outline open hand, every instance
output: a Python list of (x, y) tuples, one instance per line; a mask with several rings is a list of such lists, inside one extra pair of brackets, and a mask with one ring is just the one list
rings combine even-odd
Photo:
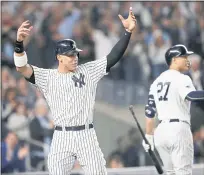
[(127, 31), (132, 32), (134, 29), (136, 25), (136, 19), (132, 11), (132, 7), (130, 7), (129, 12), (128, 18), (126, 19), (123, 18), (120, 14), (118, 15), (123, 25)]
[(18, 152), (18, 157), (21, 161), (23, 159), (28, 155), (29, 151), (28, 146), (23, 146), (25, 147), (20, 148)]
[(23, 22), (19, 28), (17, 34), (17, 41), (22, 42), (20, 41), (24, 41), (26, 37), (30, 35), (31, 29), (32, 31), (33, 26), (30, 26), (30, 23), (28, 19), (27, 21)]

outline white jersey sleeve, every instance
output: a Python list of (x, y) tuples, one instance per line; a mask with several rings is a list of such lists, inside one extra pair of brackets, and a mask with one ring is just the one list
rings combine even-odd
[(90, 74), (92, 79), (93, 79), (93, 81), (97, 83), (103, 76), (109, 74), (106, 72), (107, 62), (107, 57), (103, 57), (103, 58), (93, 61), (89, 62), (84, 65), (88, 70)]
[(32, 65), (34, 73), (35, 79), (35, 85), (38, 89), (44, 93), (47, 91), (47, 87), (49, 74), (49, 69), (38, 68), (38, 67)]
[(192, 81), (189, 76), (185, 75), (184, 74), (179, 83), (180, 84), (178, 89), (179, 93), (179, 94), (184, 101), (185, 99), (188, 94), (189, 93), (196, 90), (192, 82)]

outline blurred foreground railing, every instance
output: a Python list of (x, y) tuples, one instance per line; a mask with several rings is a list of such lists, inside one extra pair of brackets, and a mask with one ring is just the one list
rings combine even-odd
[[(130, 168), (112, 169), (107, 169), (108, 173), (108, 175), (156, 175), (158, 174), (155, 169), (155, 167), (149, 166), (148, 167), (144, 167)], [(195, 164), (193, 167), (193, 175), (203, 175), (204, 173), (204, 164)], [(48, 172), (27, 172), (23, 173), (18, 173), (8, 174), (11, 175), (49, 175)], [(83, 172), (81, 171), (74, 171), (73, 170), (72, 175), (83, 175)]]
[[(26, 141), (29, 145), (28, 144), (29, 148), (31, 144), (39, 147), (43, 148), (44, 151), (42, 152), (44, 152), (45, 160), (41, 162), (40, 161), (37, 167), (39, 167), (36, 169), (41, 170), (42, 170), (42, 167), (45, 166), (47, 170), (47, 168), (46, 164), (47, 166), (46, 158), (48, 154), (50, 145), (47, 144), (30, 138), (28, 139), (26, 139)], [(26, 158), (26, 169), (28, 170), (32, 170), (33, 172), (34, 168), (31, 165), (31, 158), (32, 154), (30, 151)]]

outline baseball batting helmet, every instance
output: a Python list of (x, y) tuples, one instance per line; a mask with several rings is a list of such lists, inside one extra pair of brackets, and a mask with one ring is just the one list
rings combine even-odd
[(79, 52), (82, 51), (82, 50), (76, 47), (76, 44), (74, 40), (70, 39), (63, 39), (65, 40), (61, 40), (56, 43), (55, 55), (57, 56), (58, 54), (63, 55), (74, 55), (72, 54), (77, 53), (77, 54), (79, 58)]
[(190, 55), (194, 53), (195, 52), (189, 51), (188, 51), (186, 47), (184, 45), (178, 44), (179, 45), (175, 45), (168, 49), (165, 54), (165, 57), (167, 65), (170, 65), (171, 63), (172, 58), (177, 57), (181, 57)]

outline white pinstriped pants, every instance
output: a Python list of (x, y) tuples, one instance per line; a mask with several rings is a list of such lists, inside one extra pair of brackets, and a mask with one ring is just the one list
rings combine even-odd
[(94, 128), (90, 128), (92, 129), (87, 129), (79, 131), (56, 131), (54, 132), (51, 146), (50, 152), (48, 156), (48, 168), (50, 175), (69, 175), (74, 164), (75, 159), (77, 158), (86, 175), (107, 175), (106, 167), (105, 166), (106, 162), (104, 158), (103, 154), (100, 148)]
[(182, 122), (170, 122), (172, 123), (167, 122), (163, 122), (158, 125), (158, 126), (155, 131), (154, 136), (155, 147), (156, 147), (159, 153), (164, 165), (165, 170), (167, 175), (192, 175), (193, 155), (194, 157), (193, 145), (193, 141), (192, 134), (190, 129), (190, 125), (187, 124)]

